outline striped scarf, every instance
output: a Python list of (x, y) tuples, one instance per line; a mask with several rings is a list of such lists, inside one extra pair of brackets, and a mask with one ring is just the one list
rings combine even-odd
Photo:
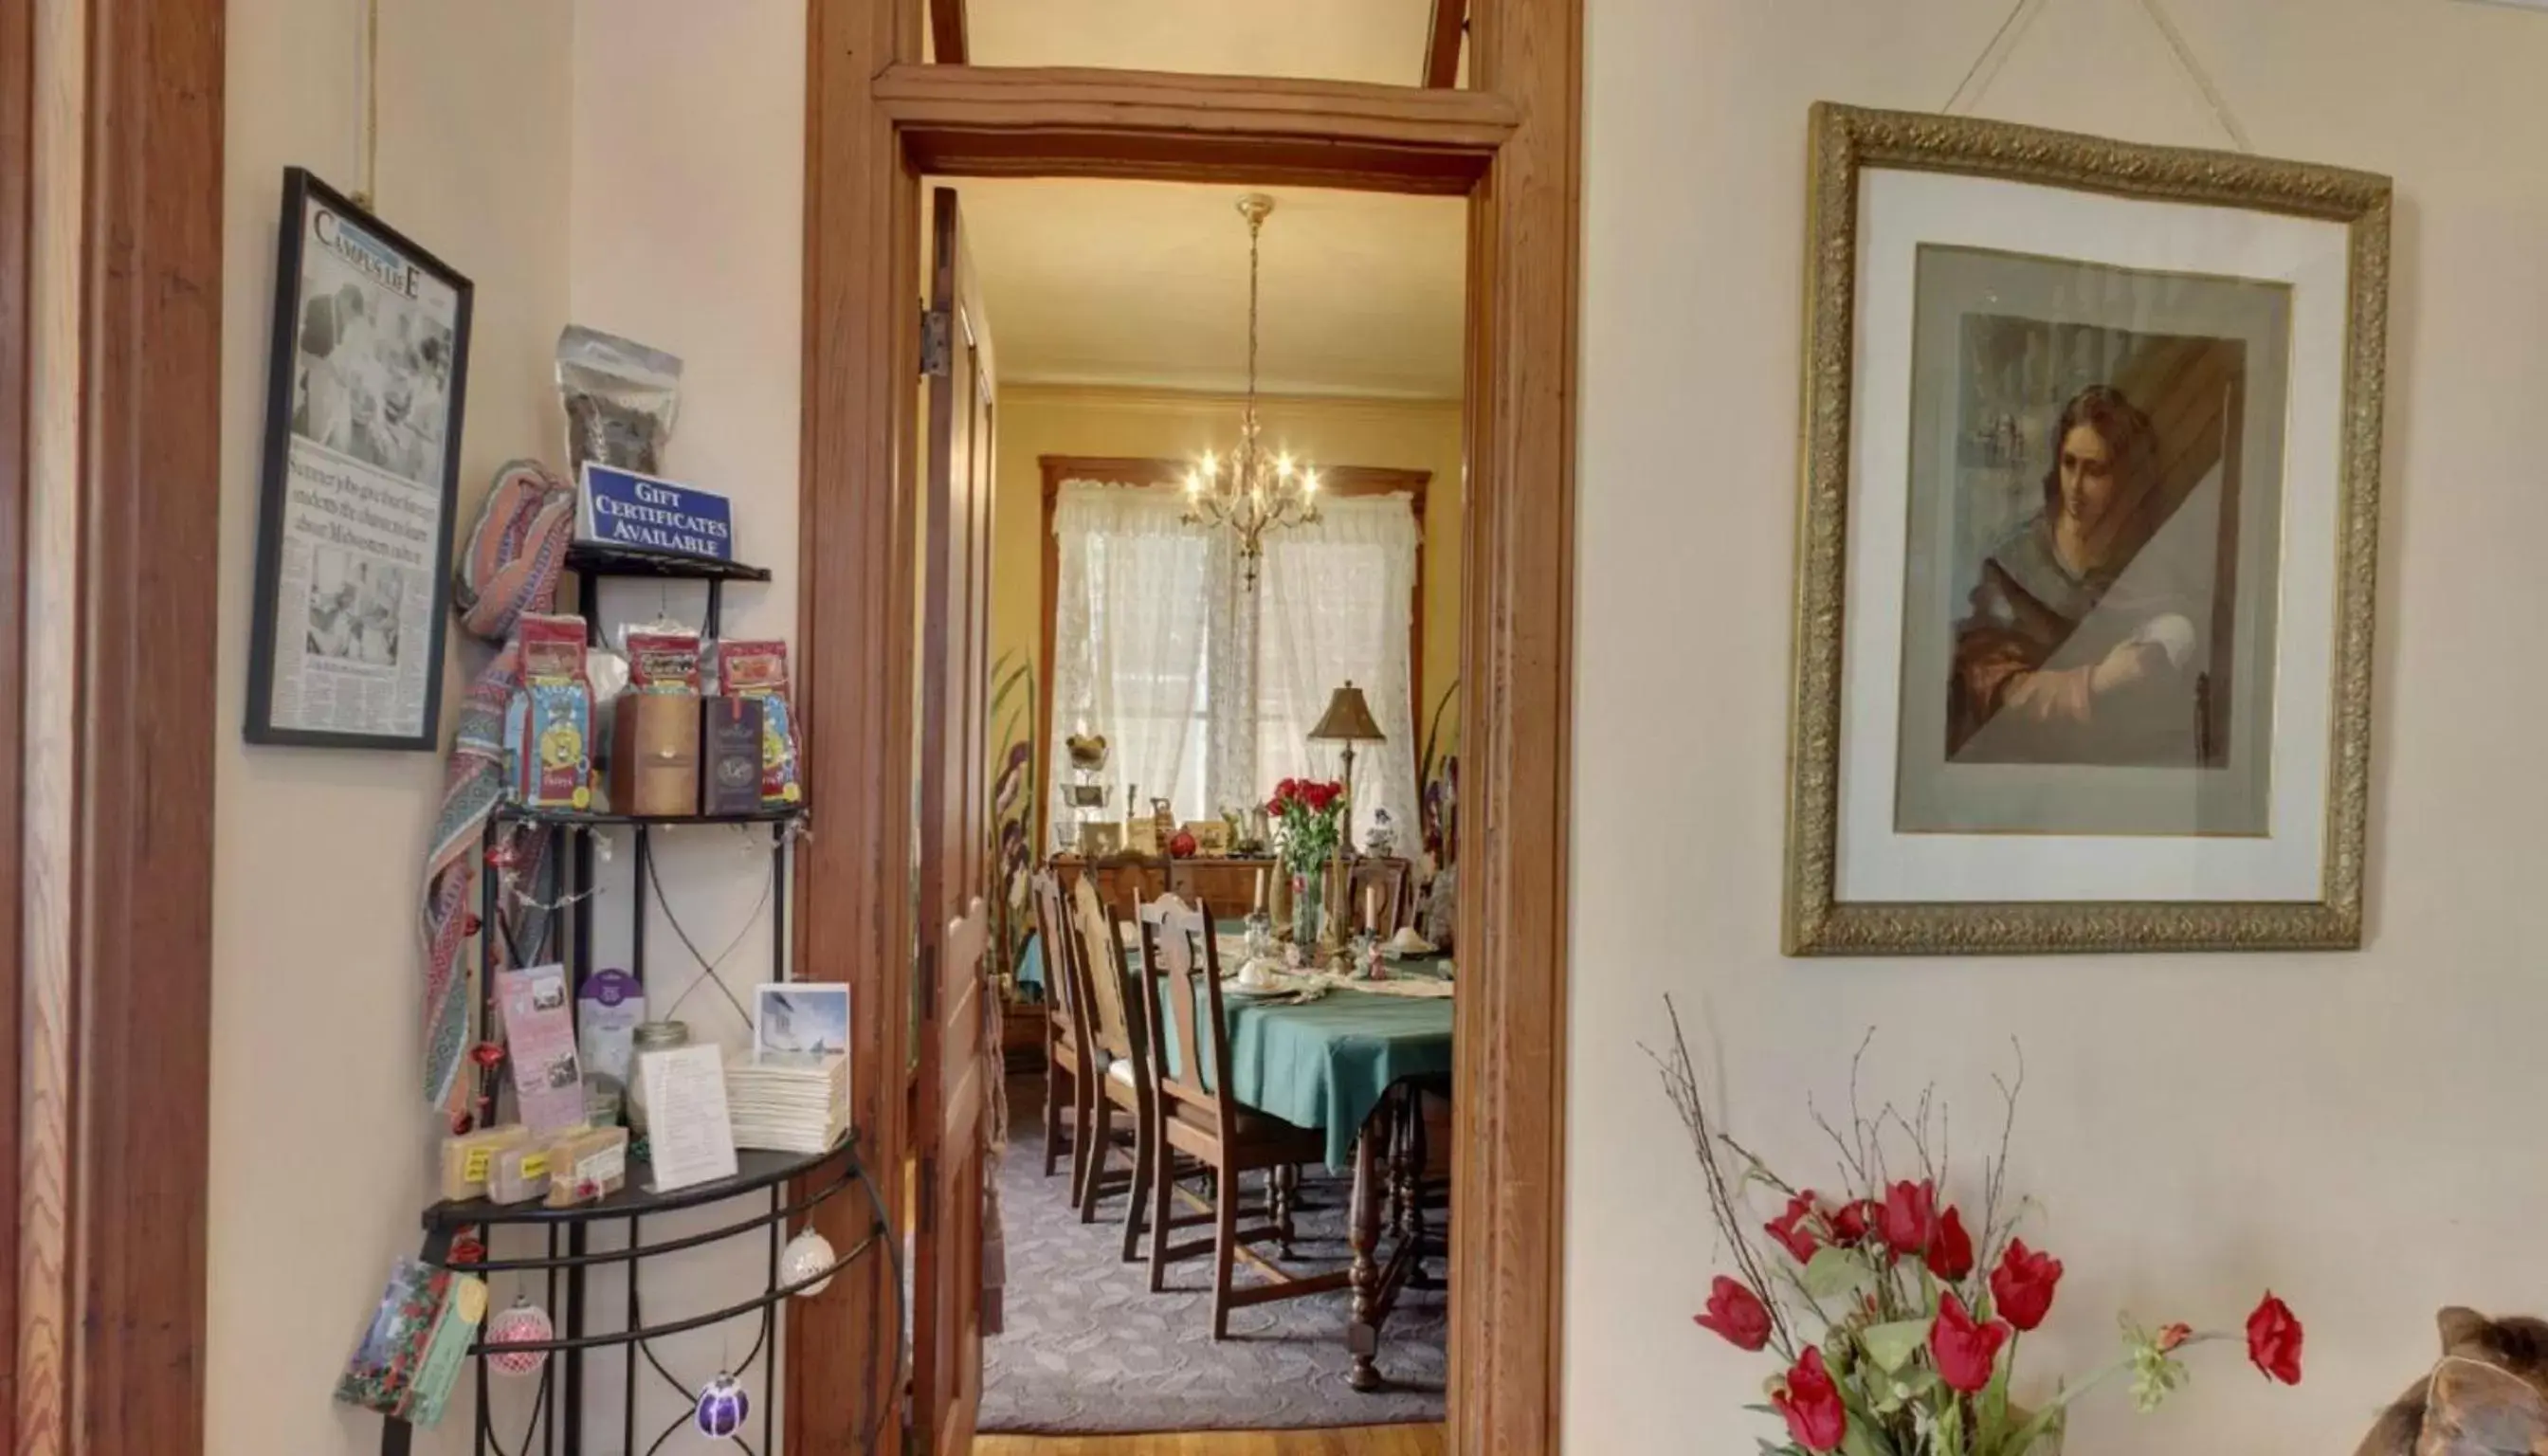
[[(504, 788), (504, 717), (520, 679), (520, 648), (513, 634), (522, 615), (551, 611), (575, 518), (576, 491), (536, 461), (514, 461), (500, 470), (456, 572), (453, 599), (464, 631), (502, 648), (466, 691), (447, 770), (445, 790), (425, 865), (421, 926), (427, 956), (424, 1006), (425, 1059), (424, 1093), (429, 1104), (454, 1112), (469, 1046), (471, 981), (462, 963), (463, 945), (472, 930), (468, 902), (481, 835)], [(544, 933), (548, 918), (530, 907), (502, 911), (509, 943), (518, 953), (528, 939)], [(529, 846), (523, 870), (533, 885), (544, 881), (548, 858), (545, 843)]]

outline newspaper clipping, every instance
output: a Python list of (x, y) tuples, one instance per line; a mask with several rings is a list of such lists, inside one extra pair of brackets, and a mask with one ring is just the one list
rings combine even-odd
[(315, 196), (304, 210), (300, 289), (270, 703), (275, 728), (407, 738), (426, 731), (435, 587), (450, 410), (457, 292)]

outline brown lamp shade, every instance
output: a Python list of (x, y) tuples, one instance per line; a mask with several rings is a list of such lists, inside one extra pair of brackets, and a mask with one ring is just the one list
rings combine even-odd
[(1323, 715), (1308, 736), (1313, 741), (1383, 741), (1385, 736), (1374, 719), (1363, 692), (1349, 681), (1336, 689)]

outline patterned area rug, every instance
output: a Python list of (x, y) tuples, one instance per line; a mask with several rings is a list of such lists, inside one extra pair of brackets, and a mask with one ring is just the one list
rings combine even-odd
[[(1445, 1407), (1447, 1317), (1443, 1292), (1408, 1289), (1384, 1330), (1379, 1362), (1390, 1387), (1369, 1395), (1352, 1390), (1344, 1336), (1351, 1297), (1341, 1292), (1232, 1311), (1228, 1341), (1211, 1339), (1211, 1259), (1171, 1263), (1165, 1293), (1149, 1292), (1147, 1263), (1121, 1263), (1122, 1195), (1101, 1202), (1099, 1223), (1083, 1226), (1068, 1204), (1066, 1171), (1044, 1179), (1039, 1081), (1012, 1081), (1012, 1139), (999, 1175), (1006, 1227), (1005, 1330), (985, 1341), (985, 1375), (979, 1428), (985, 1432), (1089, 1433), (1314, 1428), (1442, 1420)], [(1294, 1271), (1307, 1273), (1341, 1267), (1349, 1260), (1344, 1230), (1350, 1179), (1305, 1168)], [(1259, 1207), (1261, 1174), (1248, 1176), (1248, 1207)], [(1241, 1262), (1240, 1286), (1264, 1276)], [(1180, 1240), (1210, 1232), (1180, 1228)]]

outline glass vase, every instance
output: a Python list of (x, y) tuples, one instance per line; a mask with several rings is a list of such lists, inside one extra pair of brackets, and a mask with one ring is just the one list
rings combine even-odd
[(1322, 926), (1321, 915), (1325, 877), (1321, 874), (1296, 872), (1292, 876), (1293, 944), (1307, 950), (1318, 946)]

